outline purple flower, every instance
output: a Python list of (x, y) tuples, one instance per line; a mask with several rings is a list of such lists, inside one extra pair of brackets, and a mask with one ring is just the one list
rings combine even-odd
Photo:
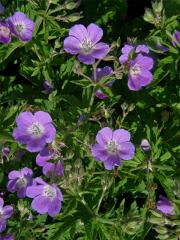
[(132, 53), (134, 50), (134, 46), (127, 44), (125, 44), (123, 48), (121, 50), (122, 54), (119, 58), (119, 62), (122, 64), (123, 64), (129, 60), (129, 56), (131, 52)]
[(127, 44), (125, 44), (121, 51), (122, 53), (123, 54), (119, 57), (119, 61), (122, 65), (123, 64), (127, 62), (133, 58), (131, 57), (135, 57), (135, 52), (136, 54), (139, 53), (143, 53), (147, 54), (149, 53), (149, 49), (146, 45), (142, 44), (137, 46), (137, 47)]
[(157, 49), (164, 53), (165, 53), (170, 50), (169, 49), (169, 48), (164, 45), (159, 41), (158, 40), (156, 47), (157, 45)]
[(46, 80), (43, 82), (43, 87), (44, 91), (42, 91), (46, 94), (50, 94), (54, 89), (54, 87), (53, 83)]
[(179, 46), (177, 45), (180, 44), (180, 31), (175, 31), (173, 35), (172, 36), (173, 38), (172, 43), (174, 47), (175, 47)]
[(20, 170), (21, 171), (17, 171), (15, 170), (10, 172), (8, 176), (9, 180), (7, 186), (8, 191), (11, 192), (17, 192), (17, 196), (20, 198), (25, 198), (26, 196), (26, 191), (27, 187), (32, 185), (33, 181), (32, 177), (33, 173), (32, 170), (26, 167)]
[[(96, 77), (98, 83), (103, 77), (112, 75), (113, 73), (113, 71), (111, 67), (106, 66), (103, 68), (97, 68), (96, 71)], [(96, 97), (98, 97), (100, 99), (104, 99), (108, 97), (107, 95), (103, 93), (99, 88), (96, 92)], [(107, 83), (103, 86), (110, 88), (114, 82), (115, 81), (111, 81)]]
[(55, 163), (49, 162), (47, 161), (57, 159), (59, 156), (55, 151), (47, 148), (45, 148), (37, 155), (36, 160), (36, 164), (39, 166), (43, 167), (43, 174), (46, 176), (58, 176), (56, 177), (63, 175), (64, 169), (64, 168), (63, 164), (59, 161)]
[(10, 32), (11, 33), (9, 28), (7, 24), (0, 22), (0, 43), (2, 43), (9, 44), (11, 41), (11, 36)]
[(127, 130), (121, 129), (119, 129), (114, 131), (108, 127), (105, 127), (100, 130), (97, 134), (96, 138), (97, 144), (93, 145), (91, 149), (91, 152), (95, 159), (95, 160), (103, 162), (106, 169), (108, 170), (112, 170), (115, 166), (119, 166), (122, 165), (122, 160), (129, 160), (133, 158), (135, 150), (134, 146), (130, 141), (130, 134)]
[(78, 57), (79, 61), (85, 64), (93, 64), (95, 61), (95, 59), (102, 59), (106, 56), (109, 51), (109, 46), (103, 42), (99, 42), (101, 39), (103, 35), (103, 30), (95, 24), (91, 23), (92, 24), (89, 24), (87, 28), (83, 25), (81, 24), (77, 24), (72, 27), (69, 32), (69, 37), (65, 38), (64, 43), (64, 49), (65, 51), (74, 55), (78, 54)]
[(31, 152), (38, 152), (42, 150), (46, 144), (46, 143), (50, 143), (54, 140), (56, 132), (56, 130), (52, 123), (52, 120), (50, 116), (47, 112), (39, 111), (34, 114), (30, 112), (24, 112), (20, 113), (18, 117), (16, 118), (17, 128), (14, 129), (13, 133), (13, 137), (21, 144), (27, 144), (26, 149)]
[(40, 214), (48, 213), (51, 217), (53, 217), (59, 213), (61, 208), (61, 202), (63, 201), (63, 197), (61, 192), (59, 188), (57, 188), (56, 184), (49, 185), (40, 178), (36, 178), (35, 181), (35, 185), (31, 186), (27, 188), (27, 196), (31, 198), (33, 198), (32, 205), (31, 203), (32, 208)]
[(151, 72), (150, 71), (153, 67), (153, 60), (151, 57), (143, 56), (142, 54), (138, 54), (136, 58), (135, 59), (130, 61), (129, 66), (129, 71), (128, 82), (128, 86), (130, 90), (136, 91), (140, 90), (143, 86), (147, 86), (153, 80), (153, 76)]
[(150, 151), (151, 149), (151, 147), (147, 139), (142, 139), (140, 146), (143, 151), (146, 152)]
[(142, 44), (140, 46), (139, 44), (136, 48), (135, 52), (138, 53), (144, 53), (148, 54), (149, 53), (149, 49), (146, 45)]
[(6, 147), (2, 149), (2, 152), (4, 156), (8, 157), (10, 152), (10, 149), (7, 147)]
[(8, 235), (4, 235), (3, 237), (0, 237), (0, 240), (14, 240), (14, 237), (10, 234), (6, 234)]
[(6, 225), (7, 219), (11, 217), (13, 214), (13, 207), (9, 205), (4, 206), (4, 201), (1, 197), (0, 200), (0, 232), (2, 232), (6, 229)]
[(7, 22), (11, 31), (16, 37), (25, 42), (30, 40), (31, 38), (32, 40), (32, 36), (34, 29), (34, 25), (35, 25), (33, 21), (27, 17), (24, 13), (20, 12), (15, 12), (13, 16), (7, 18)]
[(173, 206), (171, 202), (165, 197), (161, 195), (160, 194), (159, 199), (157, 203), (157, 210), (158, 210), (162, 213), (166, 215), (172, 215), (173, 210)]

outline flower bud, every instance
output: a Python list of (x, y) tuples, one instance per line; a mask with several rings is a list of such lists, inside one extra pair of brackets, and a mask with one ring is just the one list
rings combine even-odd
[(143, 151), (146, 152), (150, 151), (151, 149), (151, 147), (147, 139), (142, 139), (140, 146)]

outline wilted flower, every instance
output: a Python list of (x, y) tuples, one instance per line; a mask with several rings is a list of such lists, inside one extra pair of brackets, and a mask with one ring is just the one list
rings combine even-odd
[(17, 128), (15, 128), (13, 132), (13, 136), (19, 143), (23, 144), (27, 144), (26, 149), (31, 152), (37, 152), (42, 150), (46, 144), (46, 143), (50, 143), (54, 140), (56, 132), (56, 130), (52, 123), (52, 120), (50, 116), (47, 112), (39, 111), (34, 114), (30, 112), (24, 112), (20, 113), (18, 117), (16, 118)]
[(50, 94), (54, 89), (54, 86), (52, 82), (45, 80), (43, 83), (43, 90), (44, 88), (43, 92), (46, 94)]
[(157, 203), (157, 210), (158, 210), (162, 213), (166, 215), (172, 215), (173, 211), (173, 206), (171, 202), (165, 197), (161, 195), (160, 194), (159, 199)]
[(61, 208), (61, 202), (63, 201), (63, 197), (61, 192), (59, 188), (57, 188), (56, 184), (49, 185), (40, 178), (36, 178), (35, 181), (35, 185), (31, 186), (27, 188), (27, 196), (31, 198), (33, 198), (32, 205), (31, 203), (32, 208), (40, 214), (48, 213), (51, 217), (53, 217), (59, 213)]
[(179, 46), (177, 45), (180, 44), (180, 31), (175, 31), (173, 35), (171, 36), (173, 37), (172, 42), (173, 46), (175, 47)]
[(107, 170), (112, 170), (115, 166), (119, 166), (122, 165), (122, 160), (129, 160), (133, 158), (134, 156), (135, 149), (134, 145), (130, 142), (130, 134), (127, 130), (121, 129), (116, 130), (114, 131), (108, 127), (104, 127), (106, 128), (103, 128), (97, 133), (96, 138), (97, 144), (93, 145), (91, 149), (92, 154), (97, 161), (101, 161), (105, 164), (104, 165)]
[(0, 43), (2, 43), (9, 44), (11, 41), (11, 33), (9, 28), (7, 24), (5, 23), (0, 22)]
[(15, 12), (13, 16), (7, 18), (7, 22), (12, 33), (21, 40), (27, 42), (25, 41), (30, 41), (28, 40), (32, 39), (32, 35), (34, 30), (34, 25), (35, 25), (33, 21), (27, 17), (24, 13), (20, 12)]
[(8, 235), (5, 235), (1, 237), (0, 236), (0, 240), (14, 240), (14, 237), (10, 234), (6, 234)]
[[(113, 69), (110, 67), (106, 66), (103, 68), (97, 68), (96, 71), (96, 79), (98, 83), (103, 77), (112, 75), (113, 73)], [(99, 88), (96, 92), (96, 97), (98, 97), (100, 99), (104, 99), (108, 97), (107, 95), (103, 93)], [(108, 83), (104, 84), (104, 87), (110, 88), (112, 85), (114, 81), (109, 81)], [(94, 81), (93, 77), (92, 78)]]
[(148, 86), (146, 85), (150, 84), (153, 79), (153, 76), (151, 72), (150, 71), (153, 67), (153, 60), (151, 57), (143, 56), (142, 54), (138, 54), (138, 55), (135, 59), (130, 61), (129, 66), (128, 85), (129, 89), (135, 91), (141, 90), (140, 89), (144, 86)]
[(0, 196), (0, 232), (3, 232), (6, 228), (7, 219), (10, 218), (13, 214), (13, 207), (9, 205), (4, 206), (4, 201)]
[(146, 152), (150, 151), (151, 149), (151, 147), (147, 139), (142, 139), (140, 146), (143, 151)]
[(43, 174), (47, 176), (47, 175), (56, 176), (58, 177), (59, 176), (63, 175), (64, 169), (64, 168), (63, 164), (59, 161), (55, 163), (49, 162), (47, 161), (55, 159), (58, 157), (53, 149), (44, 148), (41, 152), (37, 155), (36, 160), (37, 165), (43, 167)]
[(8, 157), (10, 152), (10, 149), (7, 147), (6, 147), (2, 149), (2, 152), (4, 156)]
[(15, 170), (10, 172), (8, 176), (9, 180), (7, 186), (8, 191), (11, 192), (17, 192), (17, 196), (20, 198), (22, 198), (26, 197), (26, 191), (27, 187), (32, 185), (33, 181), (32, 177), (33, 173), (32, 170), (26, 167), (20, 170), (21, 171), (17, 171)]
[(76, 55), (78, 54), (78, 58), (80, 62), (87, 64), (93, 64), (95, 61), (95, 59), (102, 59), (106, 56), (109, 51), (109, 46), (103, 42), (99, 42), (101, 39), (103, 35), (103, 30), (95, 24), (91, 23), (91, 25), (90, 23), (86, 29), (85, 26), (81, 24), (77, 24), (72, 27), (69, 32), (69, 37), (65, 38), (64, 43), (64, 50), (69, 53)]

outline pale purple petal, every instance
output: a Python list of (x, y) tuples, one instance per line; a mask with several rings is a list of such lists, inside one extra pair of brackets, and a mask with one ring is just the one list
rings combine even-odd
[(22, 127), (18, 127), (14, 129), (13, 134), (14, 139), (18, 141), (19, 143), (23, 144), (27, 144), (27, 142), (29, 142), (31, 138), (28, 134), (27, 131), (27, 129), (25, 129)]
[(94, 158), (99, 161), (106, 161), (108, 157), (108, 155), (106, 149), (101, 146), (102, 145), (96, 144), (91, 147), (91, 152)]
[(128, 54), (123, 54), (119, 57), (119, 61), (122, 65), (123, 64), (128, 61)]
[(138, 53), (142, 52), (143, 53), (147, 53), (148, 54), (149, 53), (149, 49), (146, 45), (142, 44), (143, 45), (139, 45), (136, 47), (136, 51), (134, 52)]
[(6, 228), (6, 219), (2, 219), (1, 221), (0, 219), (0, 233), (4, 231)]
[(136, 81), (140, 83), (142, 87), (143, 86), (146, 86), (152, 82), (153, 78), (153, 76), (151, 72), (147, 70), (143, 69), (142, 73), (137, 77)]
[(9, 192), (15, 192), (17, 189), (17, 179), (12, 180), (8, 181), (7, 188)]
[(85, 64), (89, 65), (95, 63), (95, 58), (90, 55), (85, 55), (82, 54), (78, 55), (78, 57), (79, 61)]
[(42, 139), (34, 139), (33, 141), (29, 141), (27, 144), (26, 149), (30, 152), (37, 152), (41, 151), (44, 147), (46, 143), (46, 139), (44, 138), (40, 138)]
[(46, 176), (54, 172), (55, 170), (55, 164), (53, 163), (46, 163), (43, 167), (43, 174)]
[(137, 91), (141, 89), (142, 87), (143, 86), (139, 83), (141, 82), (136, 81), (136, 79), (132, 78), (129, 76), (128, 81), (128, 88), (133, 91)]
[(44, 197), (42, 195), (35, 197), (33, 200), (31, 205), (32, 209), (33, 209), (39, 213), (39, 214), (43, 214), (47, 212), (48, 211), (48, 207), (50, 204), (50, 200), (49, 202), (48, 198)]
[(97, 90), (96, 93), (96, 97), (98, 97), (100, 99), (105, 99), (109, 97), (100, 90)]
[(37, 111), (34, 115), (34, 122), (37, 122), (35, 121), (39, 122), (44, 125), (44, 124), (51, 123), (52, 123), (52, 119), (50, 115), (46, 112), (41, 111)]
[(45, 127), (45, 133), (46, 143), (51, 143), (54, 139), (56, 134), (56, 130), (54, 126), (51, 124), (46, 124)]
[(97, 133), (96, 140), (101, 146), (105, 146), (108, 142), (112, 140), (113, 134), (112, 128), (111, 130), (109, 127), (105, 127), (103, 128)]
[(112, 170), (114, 167), (114, 157), (113, 156), (109, 156), (107, 160), (105, 161), (104, 162), (105, 169), (110, 170)]
[(3, 197), (2, 199), (0, 196), (0, 207), (3, 207), (4, 203)]
[(142, 54), (138, 54), (138, 55), (134, 61), (133, 62), (138, 64), (143, 68), (147, 70), (151, 70), (153, 67), (154, 62), (152, 58), (151, 57), (143, 56)]
[(49, 203), (48, 208), (48, 214), (52, 217), (53, 217), (59, 213), (61, 208), (61, 203), (60, 199), (56, 198), (55, 200)]
[(11, 217), (13, 214), (13, 207), (8, 205), (4, 207), (3, 210), (3, 218), (7, 219)]
[(28, 127), (33, 123), (33, 121), (34, 117), (32, 113), (30, 112), (21, 112), (16, 119), (17, 126), (23, 127), (21, 126)]
[(91, 38), (91, 41), (95, 44), (99, 41), (100, 41), (103, 35), (103, 30), (99, 27), (96, 25), (92, 23), (88, 25), (87, 30), (89, 38), (90, 40)]
[(98, 59), (102, 59), (106, 56), (110, 49), (108, 45), (102, 42), (99, 43), (98, 42), (95, 46), (95, 49), (93, 50), (91, 54), (92, 56), (93, 57)]
[(164, 214), (168, 215), (172, 215), (173, 211), (173, 206), (171, 202), (165, 197), (160, 195), (160, 198), (158, 202), (157, 201), (157, 206), (156, 206), (159, 211)]
[(74, 55), (74, 54), (78, 54), (80, 50), (80, 41), (76, 38), (71, 36), (66, 38), (65, 37), (64, 44), (64, 49), (65, 51)]
[(119, 143), (126, 142), (130, 141), (130, 135), (129, 131), (128, 131), (124, 129), (117, 129), (119, 130), (115, 130), (113, 133), (113, 140)]
[(48, 160), (50, 160), (52, 158), (53, 154), (52, 152), (47, 149), (49, 148), (43, 148), (43, 150), (37, 155), (36, 160), (36, 164), (39, 166), (44, 166)]
[(124, 142), (120, 144), (120, 148), (119, 153), (120, 158), (124, 160), (130, 160), (134, 157), (135, 149), (134, 145), (130, 142)]
[(21, 169), (21, 173), (24, 175), (28, 175), (32, 176), (33, 172), (30, 168), (24, 167), (25, 168)]
[(127, 54), (127, 55), (135, 48), (131, 45), (125, 44), (123, 48), (122, 47), (121, 51), (123, 54)]
[(73, 36), (82, 42), (84, 38), (87, 38), (88, 36), (87, 29), (81, 24), (78, 24), (74, 25), (74, 26), (70, 28), (69, 35), (69, 36)]
[(12, 180), (16, 179), (22, 176), (21, 172), (19, 171), (14, 170), (12, 171), (8, 174), (8, 178)]
[(31, 186), (27, 187), (26, 193), (27, 197), (32, 198), (36, 197), (37, 196), (42, 194), (44, 187), (44, 185), (40, 185), (38, 186)]
[(18, 197), (21, 198), (25, 198), (26, 196), (26, 187), (25, 187), (18, 189), (17, 194)]

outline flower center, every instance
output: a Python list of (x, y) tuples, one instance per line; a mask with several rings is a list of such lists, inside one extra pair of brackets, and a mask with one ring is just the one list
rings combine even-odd
[(89, 54), (93, 49), (93, 43), (90, 41), (92, 40), (90, 40), (86, 38), (85, 38), (80, 45), (81, 52), (85, 54)]
[(2, 26), (0, 28), (0, 35), (1, 33), (3, 37), (9, 37), (10, 33), (10, 32), (9, 28)]
[(116, 142), (114, 141), (110, 141), (107, 146), (107, 149), (108, 153), (112, 155), (117, 154), (118, 150), (118, 146)]
[(136, 77), (141, 73), (141, 69), (139, 65), (137, 64), (135, 65), (134, 66), (130, 68), (130, 74), (132, 77)]
[(38, 138), (42, 137), (43, 133), (44, 135), (44, 128), (41, 123), (35, 122), (37, 123), (33, 123), (28, 129), (28, 131), (34, 138)]
[(48, 186), (45, 186), (43, 192), (43, 196), (47, 197), (48, 198), (53, 199), (57, 196), (56, 189), (50, 186), (51, 185), (46, 185)]
[(0, 221), (2, 219), (3, 215), (3, 210), (4, 209), (0, 208)]
[(21, 35), (23, 31), (24, 31), (26, 27), (24, 23), (20, 22), (19, 22), (15, 24), (15, 29), (18, 34)]
[(27, 179), (24, 177), (20, 177), (17, 182), (18, 187), (21, 188), (28, 186), (27, 185)]

